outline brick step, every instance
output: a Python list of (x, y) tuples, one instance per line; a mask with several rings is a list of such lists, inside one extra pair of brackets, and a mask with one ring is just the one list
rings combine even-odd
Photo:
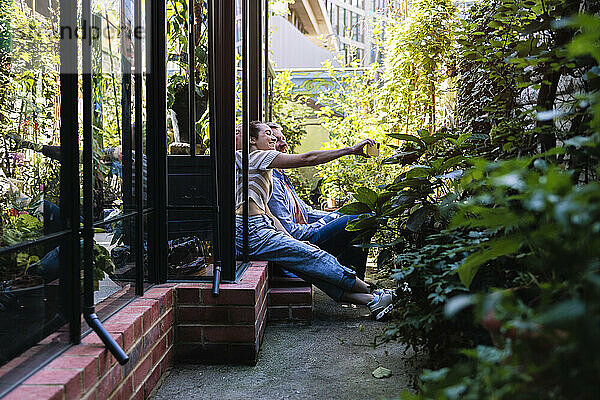
[(218, 363), (255, 364), (262, 340), (267, 318), (267, 296), (268, 274), (266, 262), (252, 262), (253, 266), (248, 268), (239, 282), (234, 284), (224, 283), (220, 285), (220, 293), (218, 297), (212, 297), (212, 287), (210, 283), (197, 283), (179, 284), (176, 288), (177, 294), (175, 334), (175, 362)]
[(285, 275), (282, 270), (282, 266), (272, 262), (268, 262), (269, 276), (269, 288), (280, 287), (302, 287), (311, 286), (307, 282), (302, 279), (298, 277), (290, 277)]
[(271, 322), (296, 323), (311, 324), (313, 316), (313, 306), (274, 306), (268, 308), (268, 321)]
[(300, 287), (307, 287), (311, 285), (300, 278), (296, 277), (292, 278), (293, 277), (286, 277), (272, 276), (269, 281), (270, 288)]
[(308, 286), (309, 287), (296, 287), (274, 288), (269, 289), (269, 306), (309, 305), (312, 305), (312, 287)]
[(296, 322), (310, 324), (313, 316), (312, 295), (312, 286), (305, 286), (303, 287), (275, 287), (270, 289), (268, 293), (268, 312), (267, 316), (269, 321), (274, 322)]

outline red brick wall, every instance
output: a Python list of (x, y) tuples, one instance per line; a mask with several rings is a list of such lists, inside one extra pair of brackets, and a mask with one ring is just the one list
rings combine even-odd
[(92, 333), (85, 337), (80, 345), (73, 346), (20, 385), (6, 396), (6, 400), (48, 399), (65, 400), (82, 398), (87, 400), (122, 399), (145, 399), (151, 394), (162, 376), (177, 360), (214, 363), (255, 364), (266, 324), (268, 277), (266, 263), (254, 262), (237, 284), (221, 284), (219, 297), (213, 297), (211, 283), (187, 283), (158, 285), (152, 288), (104, 322), (104, 326), (131, 358), (125, 366), (120, 366), (106, 349), (96, 334)]
[(312, 297), (312, 286), (299, 278), (294, 278), (271, 275), (269, 280), (268, 307), (268, 320), (274, 322), (283, 322), (312, 323), (313, 312)]
[(176, 341), (175, 356), (177, 361), (205, 363), (222, 363), (255, 364), (265, 328), (267, 305), (267, 272), (266, 263), (253, 262), (253, 266), (249, 267), (238, 284), (220, 284), (220, 296), (213, 298), (211, 284), (179, 284), (177, 288), (176, 329)]
[(147, 398), (158, 382), (160, 377), (173, 363), (174, 331), (173, 327), (174, 311), (174, 285), (162, 285), (148, 290), (144, 296), (134, 301), (105, 322), (104, 326), (129, 355), (130, 361), (124, 366), (119, 365), (114, 358), (105, 348), (96, 334), (92, 333), (85, 337), (81, 344), (72, 347), (32, 376), (6, 396), (6, 400), (47, 399), (106, 399), (110, 397), (116, 399), (140, 399)]

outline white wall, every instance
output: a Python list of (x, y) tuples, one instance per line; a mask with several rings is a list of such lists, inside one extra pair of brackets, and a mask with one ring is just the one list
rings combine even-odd
[(269, 18), (269, 22), (271, 29), (271, 41), (270, 45), (271, 55), (271, 59), (276, 69), (295, 68), (321, 68), (323, 60), (333, 60), (333, 56), (329, 51), (314, 44), (284, 18), (279, 16), (274, 16)]

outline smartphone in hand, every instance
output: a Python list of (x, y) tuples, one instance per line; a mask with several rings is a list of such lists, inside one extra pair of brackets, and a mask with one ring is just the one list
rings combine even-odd
[(379, 151), (380, 143), (376, 143), (372, 145), (371, 144), (367, 144), (365, 147), (365, 154), (370, 157), (375, 157), (379, 156)]

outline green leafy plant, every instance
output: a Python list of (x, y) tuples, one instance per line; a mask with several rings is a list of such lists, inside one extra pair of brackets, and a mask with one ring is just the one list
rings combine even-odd
[[(457, 32), (457, 47), (451, 51), (462, 73), (457, 82), (459, 89), (456, 125), (447, 129), (404, 130), (390, 129), (389, 137), (399, 141), (396, 152), (385, 161), (402, 165), (402, 171), (388, 184), (375, 189), (355, 188), (354, 202), (341, 208), (341, 212), (366, 214), (347, 228), (371, 234), (377, 230), (378, 242), (367, 245), (379, 249), (378, 265), (399, 282), (401, 300), (394, 320), (382, 339), (396, 339), (425, 350), (430, 357), (429, 366), (442, 369), (426, 371), (421, 377), (418, 394), (403, 393), (403, 398), (584, 398), (600, 390), (594, 371), (598, 370), (597, 357), (586, 356), (599, 350), (591, 338), (600, 328), (598, 297), (600, 258), (599, 166), (598, 81), (600, 18), (581, 14), (568, 18), (576, 10), (593, 10), (594, 6), (584, 2), (556, 1), (547, 2), (506, 0), (499, 2), (482, 2), (472, 7)], [(396, 121), (406, 129), (406, 112), (397, 112)]]
[(94, 241), (93, 251), (94, 255), (94, 290), (98, 291), (99, 287), (99, 282), (104, 279), (106, 274), (113, 274), (115, 271), (115, 265), (108, 250)]
[(304, 127), (307, 118), (313, 114), (313, 110), (305, 104), (305, 99), (302, 95), (293, 95), (294, 84), (291, 79), (291, 74), (289, 70), (278, 72), (273, 82), (272, 91), (273, 113), (273, 121), (279, 124), (285, 134), (288, 145), (291, 152), (299, 145), (302, 139), (307, 133)]
[(188, 142), (187, 134), (188, 124), (189, 83), (190, 69), (194, 74), (194, 88), (196, 108), (195, 112), (196, 118), (190, 131), (196, 134), (196, 142), (199, 146), (200, 153), (207, 152), (210, 146), (208, 99), (208, 4), (205, 0), (194, 3), (194, 44), (194, 66), (190, 68), (188, 59), (189, 43), (188, 12), (189, 2), (185, 0), (172, 0), (167, 3), (166, 27), (167, 31), (167, 60), (176, 68), (175, 72), (170, 74), (167, 80), (167, 108), (175, 112), (177, 120), (177, 130), (182, 137), (174, 138), (175, 126), (169, 137), (170, 143), (176, 140)]
[[(486, 328), (494, 346), (479, 341), (478, 346), (465, 349), (455, 365), (434, 371), (426, 371), (420, 378), (420, 394), (403, 393), (403, 398), (451, 399), (458, 398), (587, 398), (600, 392), (600, 386), (595, 376), (598, 366), (597, 357), (588, 357), (600, 350), (593, 338), (600, 330), (600, 308), (597, 300), (600, 286), (600, 214), (598, 210), (600, 187), (597, 181), (599, 132), (594, 124), (598, 92), (596, 85), (589, 86), (573, 98), (588, 100), (560, 116), (539, 99), (543, 97), (555, 106), (555, 94), (544, 92), (544, 86), (553, 86), (551, 81), (535, 84), (535, 75), (524, 77), (530, 83), (521, 86), (537, 89), (537, 122), (530, 123), (521, 136), (527, 143), (531, 139), (538, 143), (536, 149), (522, 149), (531, 156), (516, 158), (512, 146), (503, 147), (505, 160), (492, 162), (481, 158), (470, 159), (473, 166), (461, 179), (461, 186), (468, 195), (451, 207), (455, 212), (446, 235), (468, 232), (487, 238), (471, 242), (467, 247), (459, 242), (451, 249), (462, 256), (455, 273), (468, 292), (445, 299), (444, 316), (455, 324), (470, 320)], [(546, 49), (526, 60), (510, 59), (518, 69), (523, 61), (528, 63), (529, 71), (541, 68), (538, 77), (553, 70), (563, 77), (577, 70), (592, 83), (596, 78), (595, 70), (600, 62), (597, 35), (600, 20), (596, 17), (581, 15), (560, 23), (556, 31), (544, 37)], [(566, 2), (543, 4), (533, 2), (513, 3), (539, 13), (528, 13), (529, 23), (538, 31), (553, 29), (547, 19), (551, 15), (564, 15), (574, 3)], [(476, 324), (461, 333), (466, 336), (480, 328)], [(488, 24), (490, 28), (503, 29), (500, 21)], [(561, 123), (569, 121), (571, 129), (560, 131)], [(586, 51), (582, 46), (581, 37), (588, 38)], [(559, 39), (568, 33), (571, 44)], [(568, 109), (571, 100), (558, 104)], [(497, 282), (487, 280), (490, 275), (500, 278)], [(529, 114), (525, 112), (518, 116), (522, 121)], [(556, 141), (563, 142), (561, 147), (552, 147)], [(509, 17), (500, 12), (498, 19)], [(437, 246), (441, 242), (432, 238)]]

